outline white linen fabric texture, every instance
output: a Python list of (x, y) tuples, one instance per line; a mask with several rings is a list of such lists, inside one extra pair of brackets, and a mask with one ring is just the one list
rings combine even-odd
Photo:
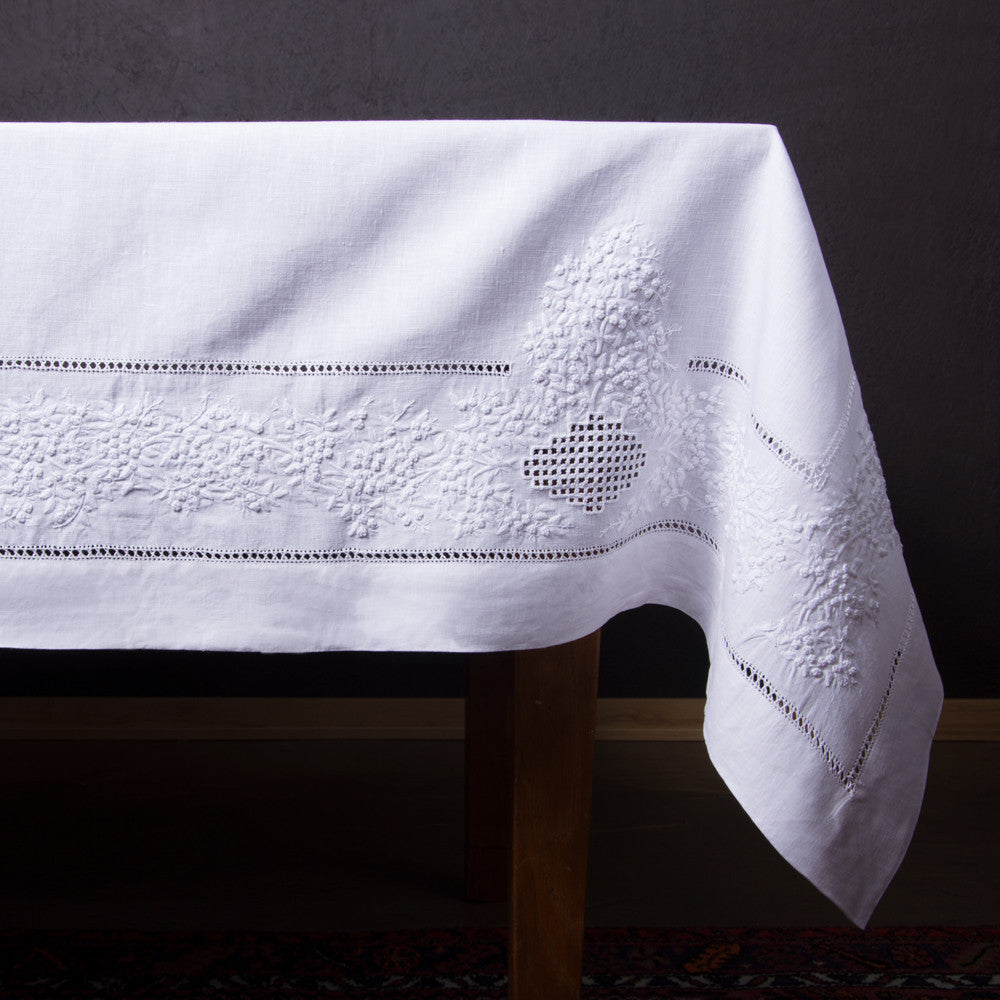
[(903, 858), (919, 809), (942, 692), (902, 556), (834, 296), (799, 187), (779, 136), (772, 126), (437, 121), (346, 123), (9, 124), (0, 126), (0, 644), (10, 647), (99, 647), (306, 651), (342, 649), (475, 651), (548, 646), (581, 637), (620, 611), (653, 601), (684, 610), (704, 628), (711, 657), (704, 736), (717, 771), (776, 849), (862, 926)]

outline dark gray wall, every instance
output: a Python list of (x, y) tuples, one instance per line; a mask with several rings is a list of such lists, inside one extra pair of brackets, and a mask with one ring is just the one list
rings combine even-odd
[[(997, 304), (1000, 3), (990, 0), (655, 0), (647, 2), (427, 0), (1, 0), (0, 5), (0, 118), (11, 120), (130, 120), (423, 118), (453, 117), (772, 122), (779, 126), (805, 191), (839, 299), (909, 566), (949, 696), (1000, 696), (997, 657), (989, 632), (997, 604), (998, 510)], [(187, 657), (118, 654), (102, 666), (91, 655), (65, 659), (20, 652), (0, 664), (0, 691), (185, 691), (457, 694), (461, 673), (456, 659)], [(696, 628), (675, 613), (644, 610), (618, 619), (605, 633), (604, 694), (699, 694), (704, 681), (704, 648)]]

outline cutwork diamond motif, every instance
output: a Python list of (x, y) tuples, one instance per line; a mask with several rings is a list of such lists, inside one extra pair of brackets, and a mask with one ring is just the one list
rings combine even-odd
[(634, 435), (623, 431), (621, 422), (606, 422), (604, 416), (590, 414), (586, 422), (571, 424), (568, 435), (553, 437), (551, 446), (534, 448), (531, 457), (524, 461), (524, 473), (535, 488), (546, 489), (553, 498), (565, 498), (570, 504), (582, 504), (587, 513), (599, 512), (630, 486), (645, 462), (645, 454)]

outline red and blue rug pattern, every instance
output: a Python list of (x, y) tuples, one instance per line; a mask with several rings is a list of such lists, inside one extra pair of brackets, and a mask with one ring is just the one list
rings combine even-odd
[[(197, 933), (0, 931), (0, 996), (6, 1000), (161, 1000), (278, 1000), (390, 1000), (502, 1000), (506, 993), (506, 939), (503, 931), (444, 930), (428, 931), (336, 933)], [(858, 1000), (1000, 999), (1000, 927), (971, 928), (817, 929), (590, 929), (586, 935), (582, 1000), (647, 1000), (717, 998), (748, 1000), (825, 997)]]

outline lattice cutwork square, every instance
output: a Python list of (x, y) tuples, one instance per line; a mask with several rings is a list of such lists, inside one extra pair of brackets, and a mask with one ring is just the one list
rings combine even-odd
[(568, 435), (553, 437), (551, 446), (534, 448), (530, 457), (524, 461), (524, 473), (536, 488), (547, 489), (552, 497), (565, 499), (572, 504), (582, 504), (587, 513), (599, 512), (630, 486), (644, 465), (645, 455), (635, 436), (623, 431), (621, 422), (607, 422), (603, 416), (590, 414), (585, 422), (570, 425)]

